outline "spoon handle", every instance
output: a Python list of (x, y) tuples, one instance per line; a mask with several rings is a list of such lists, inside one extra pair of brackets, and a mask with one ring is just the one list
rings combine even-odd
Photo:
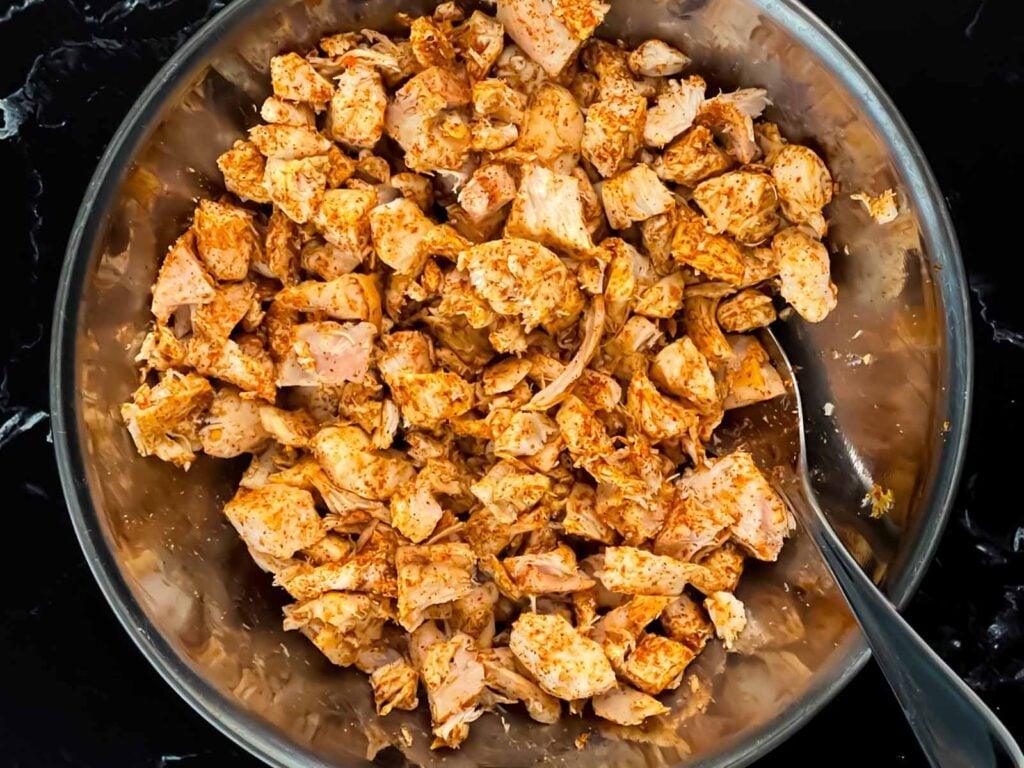
[(821, 552), (864, 634), (876, 660), (897, 698), (930, 764), (939, 768), (1024, 768), (1024, 756), (1010, 733), (978, 696), (952, 671), (899, 614), (890, 602), (866, 575), (841, 542), (822, 512), (807, 482), (806, 473), (802, 473), (801, 486), (789, 495), (795, 511)]

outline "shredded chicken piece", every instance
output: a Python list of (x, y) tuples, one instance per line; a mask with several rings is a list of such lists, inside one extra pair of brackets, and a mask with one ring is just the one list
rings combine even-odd
[(256, 489), (241, 489), (224, 508), (224, 513), (249, 547), (275, 557), (286, 558), (322, 539), (326, 532), (315, 508), (313, 497), (308, 491), (284, 485), (267, 485)]
[(317, 111), (321, 110), (326, 102), (330, 100), (334, 92), (334, 88), (328, 80), (321, 76), (310, 62), (296, 53), (290, 53), (273, 57), (270, 63), (271, 80), (275, 97), (294, 102), (305, 102), (317, 107)]
[(605, 181), (601, 188), (602, 201), (609, 224), (613, 229), (623, 229), (636, 222), (640, 222), (671, 210), (674, 206), (674, 198), (650, 167), (641, 163), (634, 166), (627, 171)]
[(778, 265), (782, 296), (808, 322), (821, 322), (837, 305), (837, 288), (830, 280), (830, 265), (828, 251), (824, 245), (797, 227), (791, 227), (776, 234), (772, 240), (772, 250)]
[(819, 236), (824, 236), (826, 228), (822, 210), (831, 200), (833, 195), (831, 176), (824, 162), (813, 150), (800, 145), (786, 144), (777, 150), (771, 163), (771, 172), (780, 201), (782, 210), (787, 219), (798, 224), (808, 224)]
[(638, 94), (624, 91), (615, 93), (593, 104), (587, 112), (581, 146), (582, 154), (605, 179), (627, 169), (642, 146), (647, 113), (647, 100)]
[(537, 681), (540, 687), (552, 696), (569, 701), (594, 696), (609, 690), (615, 685), (615, 675), (599, 644), (580, 634), (563, 616), (550, 614), (523, 613), (513, 624), (509, 640), (509, 647), (518, 660)]
[(369, 66), (352, 66), (341, 72), (336, 78), (337, 88), (329, 103), (327, 125), (324, 132), (333, 140), (352, 147), (372, 149), (383, 135), (388, 100), (380, 74)]
[(680, 561), (672, 557), (658, 555), (633, 547), (607, 547), (604, 554), (604, 563), (600, 573), (600, 580), (610, 591), (636, 595), (645, 594), (672, 596), (681, 594), (686, 585), (702, 570), (701, 566)]
[(506, 236), (529, 239), (568, 254), (587, 254), (593, 247), (583, 212), (580, 183), (576, 177), (556, 173), (538, 165), (531, 165), (525, 169), (506, 224)]
[(777, 228), (779, 219), (776, 213), (777, 195), (771, 177), (763, 173), (747, 171), (736, 171), (704, 181), (694, 191), (693, 198), (718, 233), (727, 232), (741, 244), (756, 245), (767, 239)]
[[(691, 187), (696, 186), (699, 182), (728, 170), (732, 164), (732, 160), (715, 142), (711, 130), (702, 125), (695, 125), (684, 130), (683, 134), (669, 145), (654, 164), (654, 169), (662, 179)], [(692, 103), (688, 99), (696, 100), (696, 96), (688, 95), (681, 106), (688, 109)], [(663, 119), (658, 112), (656, 126)], [(669, 106), (674, 110), (676, 105), (671, 102)], [(680, 113), (672, 112), (678, 118)]]
[(217, 159), (218, 168), (223, 175), (226, 189), (242, 199), (257, 203), (269, 203), (271, 198), (264, 184), (266, 161), (259, 149), (250, 141), (236, 140), (232, 147)]
[(584, 41), (591, 36), (610, 7), (595, 0), (498, 0), (497, 5), (497, 19), (504, 27), (506, 32), (528, 57), (539, 64), (551, 78), (556, 78), (565, 68)]
[(861, 202), (868, 213), (878, 224), (886, 224), (895, 220), (899, 214), (898, 205), (895, 190), (888, 189), (876, 196), (863, 192), (854, 194), (850, 196), (852, 200)]
[(730, 592), (715, 592), (707, 597), (703, 603), (714, 626), (717, 637), (722, 640), (727, 649), (731, 649), (739, 635), (747, 625), (747, 619), (743, 603)]
[(695, 653), (688, 647), (674, 640), (653, 634), (645, 634), (635, 649), (626, 660), (622, 670), (622, 677), (643, 692), (654, 696), (669, 688), (675, 688), (681, 682), (683, 671), (695, 657)]
[(662, 704), (655, 698), (633, 688), (621, 684), (607, 692), (593, 697), (594, 712), (600, 717), (611, 722), (626, 726), (633, 726), (641, 724), (649, 717), (666, 714), (672, 710)]

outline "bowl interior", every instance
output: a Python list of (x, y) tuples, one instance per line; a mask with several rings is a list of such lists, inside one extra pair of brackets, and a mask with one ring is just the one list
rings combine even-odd
[[(113, 141), (90, 188), (70, 245), (56, 316), (54, 351), (54, 436), (73, 519), (94, 571), (118, 615), (141, 648), (176, 689), (216, 725), (272, 764), (361, 764), (380, 748), (379, 763), (526, 766), (545, 760), (567, 765), (625, 765), (692, 760), (701, 765), (744, 765), (794, 729), (844, 683), (864, 659), (863, 647), (842, 602), (799, 533), (775, 567), (751, 569), (739, 590), (764, 637), (740, 655), (712, 647), (690, 668), (703, 687), (678, 692), (680, 706), (695, 706), (703, 690), (714, 690), (710, 707), (681, 725), (686, 745), (662, 746), (667, 735), (651, 733), (646, 744), (593, 735), (586, 750), (577, 750), (573, 740), (596, 723), (576, 717), (543, 727), (513, 712), (481, 719), (458, 754), (430, 754), (428, 717), (421, 711), (377, 719), (364, 675), (332, 666), (300, 636), (280, 630), (282, 595), (256, 567), (219, 511), (243, 465), (201, 459), (188, 474), (137, 456), (117, 410), (138, 384), (133, 359), (149, 321), (149, 290), (161, 255), (188, 222), (196, 198), (221, 191), (215, 158), (258, 119), (256, 106), (269, 91), (268, 60), (281, 50), (302, 50), (324, 32), (388, 26), (395, 11), (423, 12), (429, 5), (391, 0), (363, 2), (238, 0), (186, 45), (150, 86)], [(811, 426), (811, 464), (823, 503), (848, 543), (899, 604), (908, 597), (928, 561), (956, 480), (966, 427), (971, 370), (962, 273), (956, 246), (927, 168), (897, 115), (860, 65), (805, 10), (777, 0), (635, 0), (615, 3), (601, 34), (634, 43), (653, 36), (680, 46), (718, 86), (766, 86), (773, 101), (770, 114), (789, 139), (810, 143), (823, 153), (840, 187), (829, 212), (834, 275), (840, 290), (840, 307), (826, 322), (812, 327), (788, 320)], [(891, 225), (877, 225), (848, 196), (855, 191), (879, 192), (896, 189), (902, 213)], [(894, 491), (895, 506), (883, 521), (868, 521), (858, 502), (874, 483)]]

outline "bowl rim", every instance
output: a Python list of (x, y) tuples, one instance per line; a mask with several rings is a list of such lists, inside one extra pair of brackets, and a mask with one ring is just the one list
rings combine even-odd
[[(75, 334), (87, 267), (103, 216), (121, 183), (132, 157), (154, 128), (162, 104), (201, 70), (211, 49), (234, 33), (237, 25), (281, 0), (237, 0), (211, 18), (170, 57), (139, 96), (110, 141), (88, 185), (69, 238), (55, 298), (50, 355), (50, 401), (53, 440), (61, 483), (75, 533), (92, 573), (117, 619), (158, 674), (202, 717), (238, 745), (272, 766), (332, 766), (286, 737), (276, 726), (246, 712), (195, 672), (157, 630), (133, 596), (98, 523), (85, 475), (75, 400)], [(974, 372), (973, 346), (967, 281), (955, 231), (940, 188), (921, 149), (899, 111), (866, 66), (827, 25), (797, 0), (748, 0), (802, 43), (843, 83), (885, 140), (917, 214), (926, 251), (942, 269), (934, 276), (947, 313), (947, 384), (946, 417), (952, 426), (937, 457), (936, 482), (924, 504), (930, 513), (922, 519), (918, 536), (909, 548), (903, 573), (886, 588), (898, 609), (903, 607), (916, 590), (937, 548), (959, 483), (969, 432)], [(847, 685), (868, 660), (869, 651), (860, 633), (849, 638), (834, 664), (840, 673), (806, 690), (797, 704), (762, 724), (749, 738), (725, 746), (691, 764), (702, 767), (748, 765), (792, 735)]]

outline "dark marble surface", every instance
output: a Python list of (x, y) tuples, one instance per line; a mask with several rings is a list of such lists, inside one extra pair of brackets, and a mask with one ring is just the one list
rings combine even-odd
[[(126, 110), (163, 61), (224, 3), (217, 0), (23, 0), (0, 8), (0, 177), (5, 193), (0, 215), (4, 299), (0, 306), (0, 481), (4, 544), (0, 567), (5, 591), (0, 613), (0, 766), (252, 766), (256, 762), (210, 727), (166, 686), (127, 639), (94, 584), (70, 529), (54, 465), (47, 410), (47, 363), (51, 307), (67, 234), (93, 167)], [(1024, 429), (1024, 263), (1020, 256), (1021, 196), (1015, 185), (1024, 173), (1024, 144), (1011, 113), (1024, 102), (1024, 33), (1018, 0), (806, 0), (867, 63), (900, 107), (933, 165), (957, 224), (970, 281), (977, 367), (975, 411), (964, 481), (941, 548), (906, 615), (940, 653), (987, 700), (1021, 739), (1024, 735), (1024, 521), (1017, 482), (1021, 473), (1017, 438)], [(763, 761), (763, 766), (810, 765), (840, 749), (843, 759), (829, 764), (924, 765), (877, 668), (871, 665), (806, 728)]]

